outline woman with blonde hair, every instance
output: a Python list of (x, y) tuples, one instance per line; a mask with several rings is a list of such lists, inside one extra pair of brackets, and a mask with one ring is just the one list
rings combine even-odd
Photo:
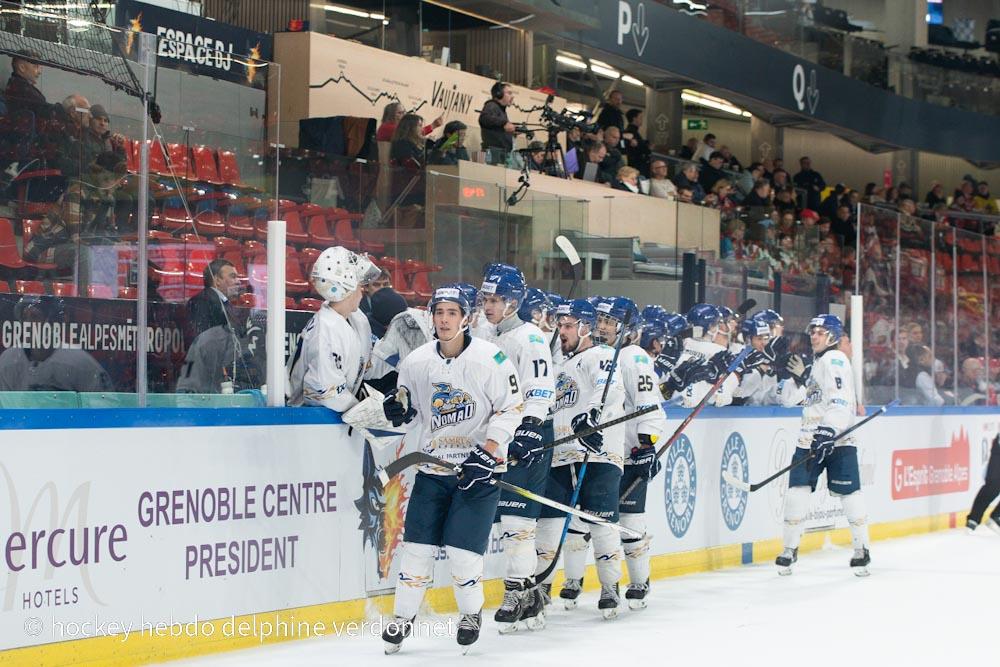
[(618, 171), (611, 188), (636, 193), (640, 193), (638, 182), (638, 178), (640, 174), (639, 170), (633, 167), (627, 166), (623, 166)]

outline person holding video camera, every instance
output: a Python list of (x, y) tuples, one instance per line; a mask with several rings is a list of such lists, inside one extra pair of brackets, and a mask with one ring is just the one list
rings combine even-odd
[(491, 153), (490, 163), (503, 163), (508, 155), (513, 149), (513, 138), (516, 127), (508, 118), (506, 109), (513, 103), (514, 94), (510, 84), (499, 81), (491, 87), (491, 99), (485, 103), (479, 117), (483, 149)]

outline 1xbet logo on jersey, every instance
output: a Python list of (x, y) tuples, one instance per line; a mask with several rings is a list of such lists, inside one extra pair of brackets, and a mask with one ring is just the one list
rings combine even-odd
[(553, 413), (565, 408), (574, 406), (577, 402), (579, 395), (579, 389), (575, 380), (565, 373), (560, 373), (556, 382), (556, 399), (552, 411)]
[(441, 428), (471, 419), (475, 413), (475, 404), (470, 394), (454, 387), (449, 383), (433, 383), (434, 392), (432, 398), (431, 432), (435, 431)]

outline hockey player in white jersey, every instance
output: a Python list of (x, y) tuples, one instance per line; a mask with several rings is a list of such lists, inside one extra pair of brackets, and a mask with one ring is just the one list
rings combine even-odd
[(751, 351), (744, 359), (737, 371), (739, 385), (734, 393), (733, 404), (757, 406), (777, 404), (777, 381), (765, 351), (771, 336), (771, 328), (765, 321), (755, 318), (750, 318), (743, 321), (740, 327), (745, 346), (750, 346)]
[[(560, 306), (558, 310), (560, 345), (565, 358), (557, 367), (556, 394), (553, 416), (556, 438), (570, 435), (623, 414), (624, 393), (615, 373), (611, 373), (614, 351), (608, 346), (595, 344), (596, 311), (585, 299), (575, 299)], [(556, 448), (545, 495), (563, 504), (573, 504), (574, 489), (579, 485), (577, 502), (582, 510), (618, 522), (618, 495), (624, 460), (624, 434), (622, 426), (616, 426), (586, 436)], [(620, 602), (618, 584), (621, 574), (619, 555), (619, 537), (614, 530), (602, 525), (590, 526), (601, 589), (598, 607), (607, 619), (615, 615)], [(560, 512), (543, 506), (537, 534), (538, 572), (544, 572), (555, 558), (564, 521)], [(574, 518), (564, 547), (567, 551), (585, 548), (586, 525)], [(581, 482), (579, 478), (585, 460), (588, 466)], [(602, 399), (607, 386), (607, 396), (602, 406)], [(551, 584), (551, 572), (544, 583)]]
[[(693, 337), (684, 341), (684, 350), (677, 363), (677, 369), (682, 374), (685, 385), (681, 391), (683, 406), (690, 408), (694, 408), (709, 391), (717, 378), (725, 372), (731, 360), (731, 354), (728, 350), (730, 339), (730, 334), (723, 312), (714, 305), (701, 303), (692, 307), (685, 317), (693, 330)], [(729, 375), (710, 402), (717, 406), (725, 406), (731, 404), (733, 395), (738, 383), (736, 375)], [(694, 363), (698, 364), (689, 371), (686, 369)]]
[[(519, 318), (527, 290), (523, 274), (514, 265), (494, 264), (487, 267), (479, 293), (479, 308), (482, 318), (494, 328), (494, 343), (500, 347), (518, 370), (524, 399), (523, 417), (508, 448), (509, 459), (518, 461), (502, 475), (505, 481), (538, 494), (544, 494), (552, 457), (552, 450), (542, 451), (543, 444), (554, 439), (550, 411), (555, 397), (554, 370), (547, 336), (535, 325)], [(537, 561), (535, 548), (536, 524), (541, 505), (509, 491), (502, 491), (495, 519), (500, 523), (501, 539), (506, 565), (504, 598), (494, 617), (502, 634), (513, 631), (522, 625), (532, 629), (544, 627), (543, 599), (537, 590), (534, 578)]]
[[(603, 344), (614, 345), (621, 334), (625, 336), (618, 363), (618, 377), (625, 395), (624, 412), (628, 414), (661, 402), (652, 360), (637, 343), (643, 326), (637, 307), (630, 299), (623, 297), (609, 297), (601, 300), (596, 306), (598, 337)], [(621, 541), (629, 577), (629, 585), (625, 596), (631, 609), (645, 609), (649, 585), (650, 564), (649, 555), (650, 536), (646, 532), (645, 502), (647, 484), (641, 484), (619, 504), (620, 522), (643, 535), (639, 538), (622, 536)], [(652, 479), (661, 468), (656, 458), (655, 443), (662, 438), (667, 427), (666, 418), (661, 409), (624, 423), (624, 449), (626, 454), (619, 492), (624, 492), (637, 478)], [(584, 541), (582, 550), (565, 548), (565, 563), (566, 581), (582, 584), (588, 544)], [(573, 606), (580, 589), (572, 585), (563, 589), (567, 594), (568, 606)]]
[(416, 476), (405, 519), (399, 576), (395, 589), (394, 618), (385, 625), (383, 637), (387, 654), (398, 651), (404, 638), (410, 634), (425, 591), (432, 582), (436, 554), (443, 546), (449, 560), (456, 602), (461, 615), (456, 641), (467, 650), (479, 637), (483, 603), (483, 562), (500, 494), (494, 480), (507, 456), (507, 448), (521, 420), (524, 402), (516, 367), (496, 345), (469, 335), (468, 325), (472, 307), (456, 285), (438, 287), (430, 302), (436, 340), (414, 351), (399, 366), (398, 389), (386, 395), (383, 405), (385, 415), (396, 427), (407, 423), (404, 446), (413, 447), (461, 467), (459, 474), (432, 466), (421, 466)]
[(366, 316), (358, 310), (362, 294), (362, 286), (379, 275), (379, 270), (367, 257), (338, 246), (324, 250), (312, 268), (311, 278), (314, 288), (325, 302), (304, 328), (297, 347), (288, 361), (289, 390), (287, 403), (291, 406), (305, 405), (326, 407), (339, 412), (346, 411), (358, 402), (357, 394), (369, 368), (372, 348), (371, 328)]
[(808, 329), (811, 345), (815, 356), (807, 390), (798, 445), (792, 459), (793, 463), (812, 456), (808, 463), (791, 469), (784, 507), (784, 549), (775, 561), (781, 575), (787, 575), (796, 561), (799, 543), (805, 527), (805, 519), (809, 510), (811, 492), (815, 490), (820, 474), (825, 471), (830, 494), (839, 497), (849, 524), (854, 551), (850, 564), (858, 576), (867, 576), (869, 561), (869, 540), (865, 507), (862, 497), (856, 444), (852, 436), (835, 441), (837, 435), (853, 425), (856, 413), (856, 397), (850, 361), (838, 347), (843, 334), (843, 325), (837, 316), (822, 313), (811, 320)]

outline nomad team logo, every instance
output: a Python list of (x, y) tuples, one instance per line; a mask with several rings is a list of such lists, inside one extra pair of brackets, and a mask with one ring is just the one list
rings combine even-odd
[[(745, 515), (749, 494), (729, 484), (724, 479), (720, 479), (720, 490), (722, 514), (726, 525), (731, 531), (735, 531), (740, 526)], [(745, 443), (739, 432), (733, 432), (726, 441), (722, 457), (721, 471), (728, 471), (732, 476), (745, 482), (749, 482), (749, 463)]]
[(470, 419), (475, 413), (475, 404), (470, 394), (460, 389), (454, 389), (450, 383), (433, 383), (431, 427), (432, 431)]
[(667, 521), (672, 533), (678, 538), (684, 537), (689, 528), (692, 520), (695, 505), (697, 476), (694, 453), (689, 437), (682, 434), (674, 444), (668, 449), (666, 458), (664, 495)]
[(565, 373), (560, 373), (557, 379), (556, 386), (556, 397), (555, 404), (552, 409), (553, 413), (565, 408), (574, 406), (577, 402), (579, 395), (579, 389), (575, 380)]

